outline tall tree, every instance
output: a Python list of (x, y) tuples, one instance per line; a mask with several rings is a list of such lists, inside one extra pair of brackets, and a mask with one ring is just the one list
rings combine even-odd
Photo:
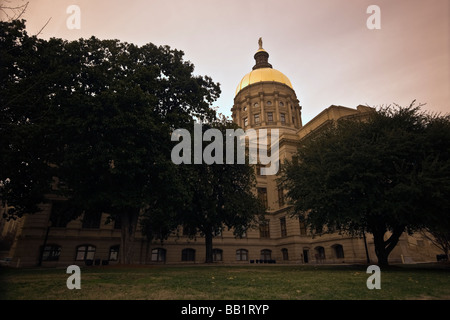
[[(100, 40), (94, 37), (70, 42), (59, 39), (42, 40), (26, 36), (24, 21), (2, 24), (1, 41), (8, 43), (2, 63), (2, 72), (9, 77), (2, 82), (2, 130), (6, 133), (1, 139), (2, 157), (2, 200), (15, 208), (9, 214), (30, 213), (38, 210), (37, 205), (49, 189), (51, 177), (56, 175), (63, 184), (56, 190), (81, 212), (109, 212), (113, 219), (120, 219), (122, 226), (122, 246), (120, 252), (121, 261), (127, 263), (132, 255), (129, 244), (133, 239), (139, 216), (150, 207), (165, 206), (159, 201), (162, 191), (174, 172), (170, 158), (170, 134), (173, 129), (190, 125), (194, 118), (212, 120), (216, 112), (210, 107), (220, 94), (220, 88), (210, 77), (193, 76), (194, 66), (183, 59), (183, 52), (168, 47), (149, 44), (140, 47), (115, 40)], [(19, 189), (29, 188), (26, 194)], [(24, 172), (30, 175), (23, 179)]]
[[(256, 182), (254, 168), (246, 160), (244, 164), (238, 164), (237, 157), (237, 142), (234, 142), (232, 147), (226, 144), (228, 134), (239, 128), (235, 124), (223, 120), (202, 125), (202, 131), (213, 129), (218, 133), (214, 136), (213, 141), (202, 149), (210, 153), (215, 159), (215, 163), (189, 164), (180, 165), (185, 173), (187, 192), (189, 196), (189, 202), (179, 219), (181, 223), (189, 235), (194, 236), (199, 233), (205, 240), (205, 263), (213, 263), (213, 238), (224, 230), (233, 229), (235, 236), (241, 236), (249, 229), (255, 226), (266, 211), (254, 192)], [(234, 150), (234, 158), (231, 164), (226, 162), (227, 149)]]
[(428, 218), (427, 225), (421, 234), (423, 235), (441, 250), (446, 255), (448, 260), (450, 260), (450, 187), (449, 179), (450, 175), (450, 115), (448, 116), (429, 116), (426, 134), (426, 142), (428, 151), (422, 165), (422, 171), (418, 177), (418, 183), (424, 191), (421, 198), (417, 199), (417, 205), (426, 204), (426, 217)]
[(116, 41), (101, 41), (95, 38), (70, 43), (68, 50), (72, 50), (81, 67), (78, 77), (82, 79), (80, 89), (82, 102), (75, 100), (73, 107), (63, 106), (66, 112), (62, 118), (64, 130), (61, 134), (62, 140), (59, 144), (62, 148), (59, 153), (62, 157), (59, 168), (60, 178), (64, 180), (70, 188), (70, 197), (89, 208), (110, 213), (122, 223), (122, 233), (121, 262), (129, 263), (133, 253), (129, 244), (133, 241), (139, 217), (149, 208), (163, 210), (168, 214), (168, 207), (160, 201), (161, 197), (175, 196), (178, 192), (163, 193), (165, 185), (173, 179), (169, 176), (174, 172), (170, 158), (170, 132), (175, 128), (188, 125), (194, 117), (212, 119), (216, 116), (210, 105), (220, 93), (218, 86), (210, 78), (193, 76), (193, 65), (182, 60), (183, 52), (164, 47), (157, 47), (151, 44), (141, 47)]
[[(429, 116), (421, 111), (413, 102), (409, 107), (382, 108), (363, 121), (352, 120), (340, 121), (302, 144), (296, 156), (284, 166), (282, 181), (294, 206), (296, 213), (302, 216), (313, 231), (318, 233), (338, 231), (360, 236), (364, 231), (373, 234), (376, 254), (380, 265), (388, 265), (388, 257), (396, 245), (402, 233), (406, 231), (410, 232), (423, 228), (433, 220), (448, 219), (448, 202), (443, 201), (450, 198), (449, 185), (448, 156), (443, 157), (440, 147), (433, 140), (433, 123), (438, 120), (448, 122), (448, 117)], [(435, 206), (431, 195), (441, 200), (436, 210), (429, 210)], [(443, 174), (438, 176), (431, 169), (431, 164)]]
[(0, 197), (4, 211), (4, 217), (8, 219), (19, 217), (26, 213), (34, 213), (40, 210), (38, 204), (45, 201), (45, 194), (51, 191), (52, 169), (49, 165), (51, 157), (50, 146), (47, 135), (45, 120), (50, 110), (48, 99), (51, 94), (49, 90), (50, 83), (57, 80), (51, 61), (53, 57), (49, 55), (40, 56), (39, 53), (54, 45), (26, 34), (24, 21), (14, 20), (10, 22), (0, 22)]

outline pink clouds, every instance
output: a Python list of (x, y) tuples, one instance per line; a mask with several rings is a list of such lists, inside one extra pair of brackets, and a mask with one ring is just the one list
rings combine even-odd
[[(257, 39), (263, 36), (265, 49), (269, 52), (271, 65), (289, 77), (303, 108), (304, 124), (330, 104), (339, 104), (351, 107), (361, 104), (378, 105), (394, 103), (408, 104), (414, 99), (428, 104), (426, 109), (443, 112), (450, 112), (449, 15), (449, 0), (433, 0), (432, 4), (419, 0), (338, 0), (290, 0), (238, 0), (218, 1), (201, 0), (135, 1), (41, 0), (32, 0), (25, 15), (30, 33), (36, 33), (51, 16), (51, 21), (40, 36), (47, 38), (54, 36), (72, 40), (93, 35), (102, 38), (114, 38), (141, 45), (150, 42), (160, 45), (166, 44), (184, 51), (187, 59), (194, 63), (197, 73), (208, 75), (222, 85), (222, 95), (216, 104), (224, 114), (230, 115), (235, 89), (243, 75), (249, 72), (253, 64), (253, 55), (258, 48)], [(68, 30), (66, 26), (66, 7), (73, 4), (81, 8), (81, 30)], [(374, 4), (381, 8), (381, 30), (370, 30), (366, 28), (367, 7)]]

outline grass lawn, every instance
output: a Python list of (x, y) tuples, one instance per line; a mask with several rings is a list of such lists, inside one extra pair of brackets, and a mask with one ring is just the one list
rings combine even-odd
[(280, 300), (333, 300), (342, 299), (349, 300), (433, 299), (450, 300), (450, 265), (445, 264), (407, 265), (394, 266), (381, 270), (381, 290), (369, 290), (365, 284), (370, 274), (366, 273), (367, 266), (287, 265), (256, 265), (234, 266), (201, 265), (191, 266), (125, 266), (81, 267), (81, 290), (69, 290), (66, 286), (66, 281), (70, 274), (66, 274), (66, 269), (22, 269), (0, 268), (0, 299), (15, 300), (23, 299), (28, 300), (44, 299), (59, 300), (100, 299), (104, 300), (121, 299), (180, 300)]

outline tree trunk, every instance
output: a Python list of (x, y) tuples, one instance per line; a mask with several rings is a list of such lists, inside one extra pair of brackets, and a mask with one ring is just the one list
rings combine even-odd
[(388, 265), (388, 255), (386, 252), (384, 244), (384, 233), (379, 232), (381, 233), (374, 233), (374, 239), (375, 251), (378, 261), (378, 265), (380, 266), (384, 266)]
[(206, 254), (205, 263), (212, 263), (213, 261), (213, 237), (211, 232), (209, 232), (205, 234), (205, 240)]
[(384, 238), (386, 231), (385, 229), (380, 229), (373, 232), (375, 249), (375, 252), (377, 256), (379, 266), (385, 266), (389, 265), (388, 260), (389, 255), (397, 244), (401, 235), (404, 231), (404, 226), (398, 226), (393, 229), (392, 235), (385, 241)]
[(119, 252), (119, 264), (130, 264), (133, 254), (133, 247), (134, 237), (138, 219), (139, 213), (138, 215), (139, 210), (133, 209), (135, 210), (131, 209), (124, 212), (120, 214), (121, 220), (121, 246)]

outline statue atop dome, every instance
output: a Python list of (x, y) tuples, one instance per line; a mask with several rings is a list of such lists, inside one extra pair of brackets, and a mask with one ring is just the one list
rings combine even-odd
[(254, 67), (253, 66), (253, 70), (260, 68), (272, 68), (272, 66), (268, 61), (269, 55), (267, 51), (263, 49), (263, 43), (262, 38), (261, 36), (258, 40), (259, 48), (257, 52), (256, 52), (254, 56), (256, 63)]

